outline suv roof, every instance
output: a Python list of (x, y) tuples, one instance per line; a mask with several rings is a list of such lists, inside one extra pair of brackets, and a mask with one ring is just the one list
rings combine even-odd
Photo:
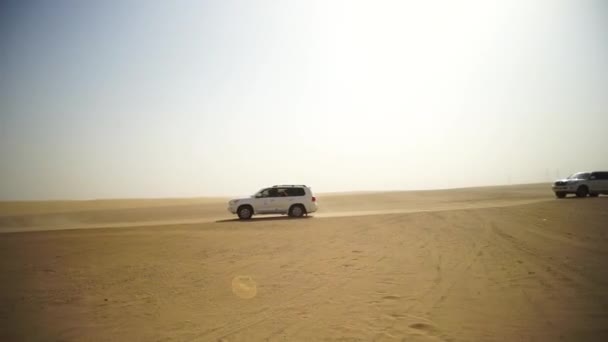
[(281, 187), (304, 187), (309, 188), (305, 185), (275, 185), (271, 187), (274, 187), (272, 188)]

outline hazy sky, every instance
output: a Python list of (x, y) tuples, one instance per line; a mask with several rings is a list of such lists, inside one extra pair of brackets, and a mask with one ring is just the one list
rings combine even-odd
[(289, 183), (308, 184), (317, 192), (331, 191), (438, 188), (547, 181), (578, 170), (608, 169), (608, 2), (600, 0), (410, 1), (54, 1), (1, 1), (0, 10), (0, 199), (27, 199), (247, 195), (266, 185)]

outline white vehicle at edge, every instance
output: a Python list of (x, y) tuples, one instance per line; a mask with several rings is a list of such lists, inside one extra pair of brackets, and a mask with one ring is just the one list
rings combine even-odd
[(579, 172), (569, 176), (565, 179), (558, 180), (553, 184), (552, 188), (557, 198), (563, 198), (570, 193), (576, 194), (577, 197), (585, 197), (588, 195), (592, 197), (596, 197), (600, 194), (608, 194), (608, 172), (604, 171), (596, 171), (592, 172)]
[(228, 211), (239, 216), (240, 219), (250, 219), (253, 215), (264, 214), (286, 214), (292, 217), (300, 217), (317, 211), (317, 207), (316, 198), (314, 197), (310, 188), (304, 185), (277, 185), (262, 189), (255, 194), (248, 198), (236, 199), (230, 200), (228, 204)]

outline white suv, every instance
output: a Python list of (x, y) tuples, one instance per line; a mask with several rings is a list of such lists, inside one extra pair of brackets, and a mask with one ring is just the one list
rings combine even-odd
[(314, 197), (310, 188), (304, 185), (276, 185), (271, 187), (262, 189), (255, 194), (248, 198), (236, 199), (229, 201), (228, 206), (228, 211), (239, 216), (240, 219), (249, 219), (255, 214), (287, 214), (292, 217), (301, 217), (308, 214), (317, 211), (317, 207), (316, 198)]
[(585, 197), (588, 195), (592, 197), (596, 197), (600, 194), (608, 194), (608, 172), (604, 171), (598, 171), (594, 172), (582, 172), (576, 173), (564, 179), (556, 181), (553, 185), (552, 188), (557, 198), (564, 198), (569, 193), (574, 193), (578, 197)]

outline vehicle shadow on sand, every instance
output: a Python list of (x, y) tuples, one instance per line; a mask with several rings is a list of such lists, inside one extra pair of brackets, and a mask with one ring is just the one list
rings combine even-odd
[(304, 220), (313, 218), (315, 216), (304, 216), (300, 218), (296, 218), (287, 216), (271, 216), (269, 217), (261, 217), (253, 218), (246, 220), (242, 220), (237, 218), (231, 219), (225, 219), (214, 221), (217, 223), (233, 223), (237, 222), (242, 223), (249, 223), (265, 221), (275, 221)]
[(564, 198), (558, 199), (561, 200), (608, 200), (608, 195), (600, 195), (596, 197), (582, 197), (572, 196), (568, 196)]

